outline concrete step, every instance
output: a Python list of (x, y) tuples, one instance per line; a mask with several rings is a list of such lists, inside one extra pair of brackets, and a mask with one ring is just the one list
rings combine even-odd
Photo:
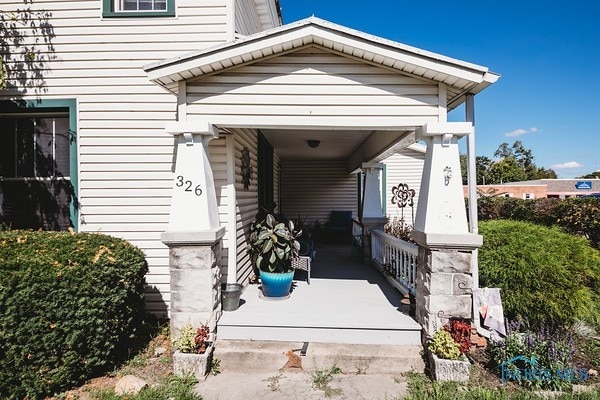
[(377, 345), (421, 345), (421, 328), (413, 321), (409, 321), (413, 324), (402, 328), (382, 327), (377, 328), (349, 326), (342, 327), (336, 326), (323, 326), (265, 325), (246, 323), (232, 323), (219, 321), (218, 334), (220, 338), (229, 340), (276, 341), (335, 343), (356, 344), (354, 343)]
[(420, 352), (424, 349), (419, 345), (381, 345), (318, 343), (308, 342), (305, 356), (300, 356), (304, 342), (254, 341), (242, 341), (217, 339), (214, 358), (219, 359), (221, 372), (276, 372), (283, 368), (290, 359), (289, 352), (299, 356), (302, 368), (307, 371), (328, 369), (335, 365), (339, 367), (345, 374), (392, 375), (397, 376), (412, 370), (420, 372), (424, 372), (424, 362)]

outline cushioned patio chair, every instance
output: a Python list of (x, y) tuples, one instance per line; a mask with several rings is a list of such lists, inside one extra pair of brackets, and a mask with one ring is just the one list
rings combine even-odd
[(330, 218), (327, 224), (327, 230), (333, 240), (337, 243), (350, 243), (352, 236), (352, 211), (332, 210), (330, 216)]

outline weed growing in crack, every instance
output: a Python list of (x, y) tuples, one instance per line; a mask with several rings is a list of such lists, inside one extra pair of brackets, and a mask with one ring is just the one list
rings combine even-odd
[(311, 373), (314, 388), (323, 391), (327, 397), (332, 397), (332, 396), (341, 394), (342, 390), (338, 388), (332, 388), (330, 384), (334, 376), (341, 373), (342, 371), (338, 366), (334, 364), (331, 368), (322, 370), (316, 370)]
[(219, 375), (221, 372), (220, 368), (220, 364), (221, 360), (216, 358), (212, 358), (211, 363), (210, 370), (212, 375), (215, 376)]
[(277, 374), (279, 375), (272, 376), (264, 380), (264, 381), (268, 382), (268, 388), (273, 392), (279, 391), (279, 383), (280, 379), (284, 376), (281, 374)]

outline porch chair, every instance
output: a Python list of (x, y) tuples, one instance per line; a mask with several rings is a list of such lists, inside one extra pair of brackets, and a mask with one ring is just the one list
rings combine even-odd
[(292, 260), (292, 268), (302, 270), (307, 272), (307, 282), (310, 286), (311, 263), (316, 254), (316, 251), (314, 247), (314, 243), (310, 235), (311, 234), (304, 230), (298, 241), (300, 244), (299, 256), (293, 259)]
[(352, 236), (352, 211), (334, 210), (330, 213), (330, 218), (326, 226), (326, 229), (330, 235), (330, 238), (334, 239), (336, 243), (337, 242), (346, 243), (350, 243)]

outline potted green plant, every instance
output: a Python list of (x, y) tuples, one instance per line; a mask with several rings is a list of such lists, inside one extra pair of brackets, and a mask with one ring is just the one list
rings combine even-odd
[(173, 365), (175, 374), (193, 374), (197, 379), (201, 380), (205, 378), (209, 371), (211, 363), (214, 347), (209, 328), (206, 324), (202, 324), (199, 328), (195, 329), (190, 322), (180, 329), (179, 334), (172, 340), (173, 346), (177, 349), (173, 356)]
[(295, 231), (293, 222), (278, 221), (272, 214), (267, 214), (263, 221), (255, 221), (252, 225), (247, 251), (250, 255), (254, 268), (259, 271), (263, 295), (267, 297), (288, 298), (291, 287), (294, 271), (291, 264), (292, 259), (298, 257), (300, 245), (296, 239), (302, 233)]
[(434, 379), (440, 381), (457, 381), (464, 382), (468, 380), (470, 375), (470, 364), (468, 360), (461, 351), (461, 346), (455, 341), (450, 333), (445, 329), (441, 327), (433, 336), (427, 347), (429, 355), (431, 371)]

